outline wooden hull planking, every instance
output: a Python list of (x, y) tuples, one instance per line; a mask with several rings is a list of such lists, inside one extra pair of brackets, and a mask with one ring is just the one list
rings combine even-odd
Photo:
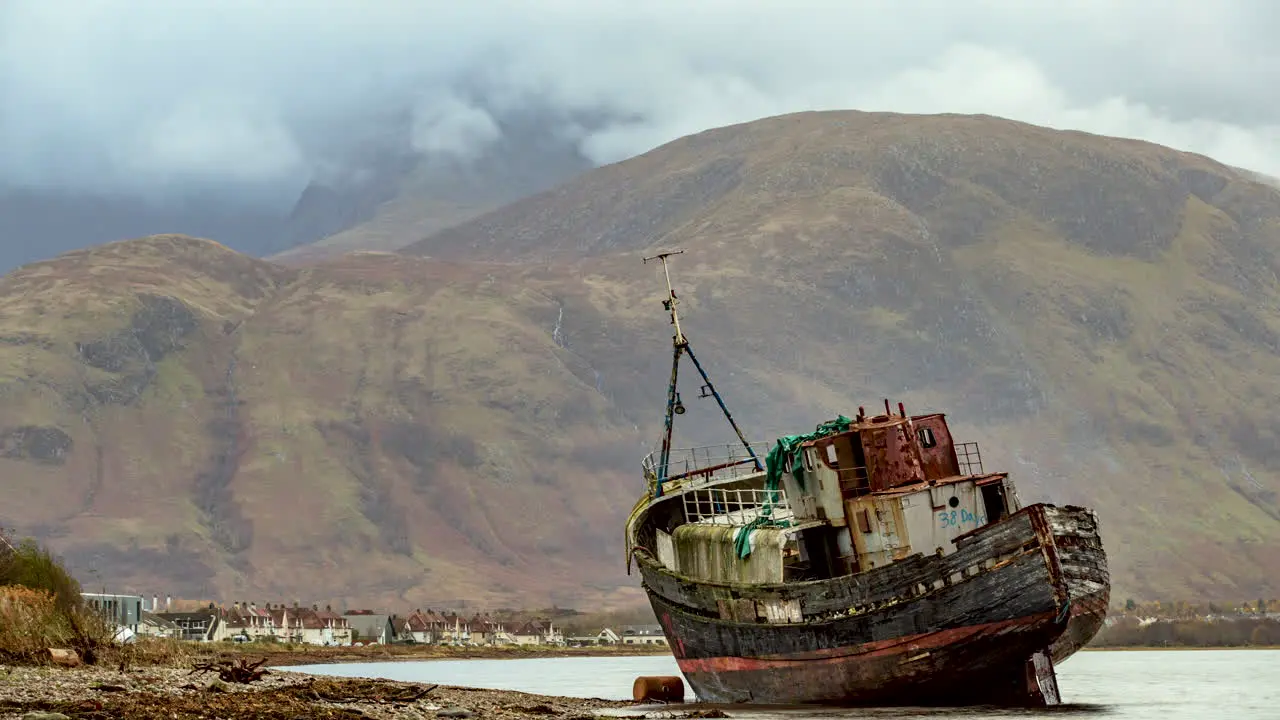
[[(1109, 578), (1093, 512), (1086, 509), (1037, 504), (958, 539), (956, 552), (942, 556), (914, 556), (864, 573), (827, 580), (767, 586), (733, 586), (699, 582), (670, 572), (644, 551), (637, 555), (647, 594), (689, 685), (701, 701), (769, 704), (910, 705), (1047, 705), (1059, 702), (1052, 667), (1082, 648), (1102, 626), (1109, 598)], [(761, 620), (798, 616), (799, 622)]]

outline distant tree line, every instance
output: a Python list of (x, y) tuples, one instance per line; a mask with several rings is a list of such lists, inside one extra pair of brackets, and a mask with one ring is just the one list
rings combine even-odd
[(1280, 645), (1280, 619), (1242, 616), (1228, 619), (1159, 619), (1146, 621), (1126, 616), (1103, 628), (1091, 643), (1092, 647), (1250, 647)]
[(1142, 602), (1129, 599), (1120, 607), (1112, 611), (1113, 616), (1135, 616), (1147, 618), (1190, 619), (1223, 616), (1258, 615), (1280, 612), (1280, 600), (1259, 598), (1252, 601), (1233, 602), (1229, 601), (1214, 602), (1164, 601), (1159, 600)]

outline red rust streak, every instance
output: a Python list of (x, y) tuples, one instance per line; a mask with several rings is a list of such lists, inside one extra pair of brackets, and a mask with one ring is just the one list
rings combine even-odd
[(836, 648), (778, 656), (764, 656), (756, 658), (724, 657), (679, 659), (678, 664), (683, 672), (726, 672), (760, 670), (790, 666), (798, 662), (838, 663), (850, 657), (869, 658), (930, 650), (964, 642), (980, 635), (992, 635), (1022, 626), (1029, 626), (1052, 620), (1056, 613), (1050, 612), (1010, 620), (948, 629), (934, 632), (904, 636), (890, 640), (872, 642), (846, 648)]

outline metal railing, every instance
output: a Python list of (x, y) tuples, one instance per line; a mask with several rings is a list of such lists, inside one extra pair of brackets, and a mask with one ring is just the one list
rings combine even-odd
[(961, 475), (983, 475), (984, 471), (978, 443), (974, 442), (967, 442), (954, 445)]
[[(688, 478), (700, 478), (706, 480), (723, 480), (758, 473), (755, 462), (742, 444), (719, 445), (676, 449), (671, 450), (665, 475), (666, 481)], [(659, 453), (654, 451), (644, 458), (643, 465), (646, 476), (660, 476), (658, 471)], [(772, 447), (772, 443), (761, 442), (750, 445), (762, 469), (766, 455)]]
[(834, 470), (838, 480), (842, 494), (862, 495), (870, 493), (870, 481), (868, 468), (861, 466), (846, 468), (839, 468)]
[(760, 516), (763, 509), (768, 507), (770, 517), (779, 520), (792, 518), (794, 514), (782, 489), (773, 491), (762, 488), (743, 488), (737, 489), (713, 487), (686, 491), (682, 495), (686, 518), (686, 522), (735, 526), (745, 525)]

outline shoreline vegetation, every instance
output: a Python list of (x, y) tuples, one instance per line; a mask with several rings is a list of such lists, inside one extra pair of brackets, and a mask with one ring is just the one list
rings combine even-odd
[[(525, 693), (358, 678), (325, 678), (288, 670), (301, 665), (406, 661), (662, 655), (671, 652), (665, 645), (517, 646), (458, 646), (419, 644), (324, 646), (262, 642), (197, 643), (171, 639), (139, 638), (125, 645), (112, 642), (113, 627), (85, 606), (78, 583), (45, 548), (28, 539), (16, 544), (0, 532), (0, 719), (38, 717), (47, 720), (114, 717), (175, 720), (217, 717), (254, 718), (383, 718), (389, 720), (432, 718), (497, 718), (501, 720), (588, 720), (600, 709), (634, 706), (636, 702), (544, 696)], [(1277, 648), (1280, 644), (1280, 622), (1269, 602), (1259, 601), (1251, 611), (1210, 607), (1217, 613), (1199, 618), (1191, 607), (1178, 603), (1173, 618), (1126, 607), (1086, 650), (1099, 651)], [(673, 708), (670, 717), (725, 717), (693, 706), (682, 712)], [(50, 648), (75, 650), (76, 656), (68, 664), (51, 657)]]
[[(15, 542), (0, 531), (0, 718), (58, 720), (117, 717), (163, 720), (191, 720), (211, 718), (259, 718), (277, 720), (300, 718), (379, 718), (389, 720), (422, 720), (426, 718), (496, 718), (500, 720), (587, 720), (599, 709), (630, 706), (633, 702), (544, 696), (524, 693), (357, 678), (323, 678), (286, 670), (290, 666), (325, 663), (411, 660), (642, 655), (666, 652), (665, 646), (623, 645), (578, 647), (504, 646), (375, 645), (331, 647), (269, 643), (194, 643), (171, 639), (138, 638), (127, 644), (113, 643), (114, 627), (85, 604), (79, 584), (47, 549), (30, 540)], [(54, 656), (50, 649), (75, 651), (70, 658)]]

